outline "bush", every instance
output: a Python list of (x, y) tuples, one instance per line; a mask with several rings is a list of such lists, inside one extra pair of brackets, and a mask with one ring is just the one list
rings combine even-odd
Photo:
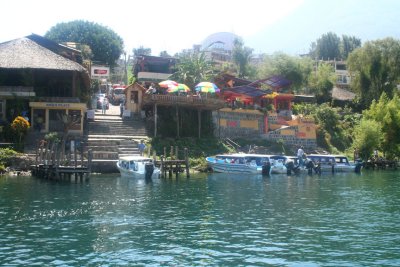
[(20, 154), (16, 151), (12, 149), (6, 148), (2, 148), (4, 149), (0, 149), (0, 165), (9, 166), (10, 166), (12, 158), (19, 155)]

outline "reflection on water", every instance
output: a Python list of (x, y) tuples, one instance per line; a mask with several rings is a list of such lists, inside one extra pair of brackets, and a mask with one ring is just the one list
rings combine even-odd
[(217, 174), (206, 175), (202, 174), (187, 178), (146, 181), (122, 178), (117, 175), (92, 176), (88, 183), (63, 183), (46, 181), (30, 177), (0, 177), (0, 265), (22, 266), (27, 265), (98, 266), (140, 265), (217, 266), (223, 265), (234, 266), (305, 266), (400, 266), (399, 222), (400, 218), (400, 175), (393, 172), (371, 172), (361, 174), (341, 174), (317, 176), (292, 176), (280, 175), (271, 177)]

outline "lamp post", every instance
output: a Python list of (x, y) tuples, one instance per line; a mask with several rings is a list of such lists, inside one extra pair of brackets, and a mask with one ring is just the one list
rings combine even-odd
[(124, 81), (125, 85), (128, 85), (128, 81), (127, 68), (127, 61), (126, 54), (127, 54), (125, 50), (124, 52)]

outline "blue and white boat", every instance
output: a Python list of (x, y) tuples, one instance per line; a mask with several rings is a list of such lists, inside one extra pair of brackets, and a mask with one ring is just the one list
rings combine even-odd
[(345, 155), (333, 155), (327, 154), (329, 155), (319, 154), (309, 154), (311, 155), (307, 155), (307, 159), (312, 161), (317, 168), (320, 168), (321, 173), (322, 172), (360, 172), (362, 165), (362, 163), (350, 163), (348, 159)]
[(206, 160), (209, 166), (214, 172), (229, 173), (236, 173), (271, 174), (275, 174), (286, 173), (285, 158), (286, 157), (280, 156), (257, 154), (252, 154), (239, 153), (235, 154), (223, 154), (217, 155), (213, 157), (207, 157)]

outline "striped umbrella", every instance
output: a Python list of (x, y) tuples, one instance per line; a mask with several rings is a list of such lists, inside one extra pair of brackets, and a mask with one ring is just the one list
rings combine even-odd
[(220, 90), (214, 83), (208, 82), (201, 82), (195, 86), (195, 90), (198, 92), (209, 93), (216, 93), (220, 92)]
[(163, 88), (168, 88), (173, 87), (178, 85), (178, 83), (174, 81), (170, 80), (164, 80), (166, 81), (159, 82), (159, 86)]
[(172, 86), (168, 88), (167, 92), (170, 93), (180, 92), (184, 92), (186, 93), (191, 91), (189, 87), (187, 85), (179, 83), (179, 84), (175, 85), (177, 86)]

